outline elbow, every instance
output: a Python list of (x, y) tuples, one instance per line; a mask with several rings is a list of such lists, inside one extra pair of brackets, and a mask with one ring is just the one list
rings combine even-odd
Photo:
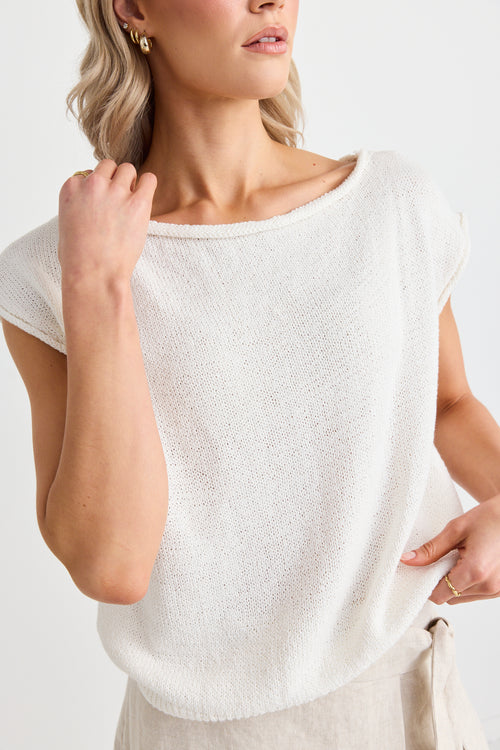
[(128, 605), (136, 603), (143, 599), (147, 592), (149, 585), (149, 576), (146, 582), (145, 575), (123, 569), (118, 574), (107, 572), (102, 568), (96, 573), (92, 574), (88, 568), (83, 570), (81, 565), (78, 570), (67, 568), (77, 588), (88, 597), (103, 603)]
[(54, 533), (50, 532), (47, 525), (39, 522), (39, 526), (44, 540), (51, 551), (62, 563), (67, 570), (77, 588), (86, 596), (98, 602), (117, 604), (134, 604), (143, 599), (148, 590), (151, 571), (145, 572), (136, 568), (131, 569), (130, 565), (114, 563), (112, 567), (101, 559), (91, 559), (88, 551), (77, 553), (74, 542), (70, 544), (62, 544), (61, 540)]

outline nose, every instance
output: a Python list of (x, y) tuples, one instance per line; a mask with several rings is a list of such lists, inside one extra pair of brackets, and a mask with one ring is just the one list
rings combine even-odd
[(253, 12), (258, 11), (267, 7), (270, 9), (275, 8), (282, 8), (285, 4), (285, 0), (251, 0), (251, 8)]

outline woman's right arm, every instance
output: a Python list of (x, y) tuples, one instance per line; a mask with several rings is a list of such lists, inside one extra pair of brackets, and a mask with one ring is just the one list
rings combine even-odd
[(96, 600), (117, 603), (133, 603), (145, 595), (167, 517), (168, 503), (168, 484), (166, 467), (148, 389), (130, 290), (125, 284), (110, 288), (94, 281), (91, 285), (74, 286), (66, 291), (72, 302), (65, 321), (67, 357), (14, 325), (4, 322), (5, 337), (10, 351), (28, 390), (32, 413), (33, 447), (37, 477), (37, 517), (42, 536), (51, 550), (63, 563), (82, 592)]
[(105, 263), (89, 264), (83, 269), (64, 261), (64, 252), (74, 259), (79, 249), (62, 249), (62, 294), (67, 356), (3, 320), (7, 344), (27, 388), (32, 410), (33, 445), (37, 478), (37, 516), (41, 532), (48, 546), (68, 570), (78, 588), (88, 596), (99, 601), (124, 604), (138, 601), (145, 595), (166, 522), (168, 507), (168, 482), (165, 461), (148, 387), (133, 304), (130, 277), (136, 258), (132, 260), (127, 273), (110, 273)]

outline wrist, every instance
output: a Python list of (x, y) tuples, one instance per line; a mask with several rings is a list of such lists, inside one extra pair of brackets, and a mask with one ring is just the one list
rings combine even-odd
[(124, 277), (84, 276), (67, 275), (63, 273), (61, 283), (63, 315), (66, 333), (74, 328), (79, 329), (83, 326), (88, 330), (89, 325), (97, 324), (101, 327), (113, 322), (117, 322), (124, 317), (135, 317), (130, 279)]
[(107, 274), (100, 270), (93, 272), (71, 271), (66, 271), (63, 269), (61, 273), (61, 287), (63, 295), (76, 295), (80, 294), (87, 296), (94, 293), (100, 297), (104, 294), (115, 295), (122, 295), (126, 293), (130, 290), (130, 278), (123, 275), (113, 274)]

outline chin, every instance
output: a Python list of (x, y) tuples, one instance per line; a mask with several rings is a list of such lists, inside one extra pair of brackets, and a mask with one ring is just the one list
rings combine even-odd
[(262, 81), (255, 85), (255, 90), (251, 90), (249, 87), (245, 87), (246, 89), (244, 96), (244, 98), (254, 99), (258, 99), (260, 100), (273, 98), (279, 95), (286, 87), (288, 80), (288, 74), (286, 78), (282, 78), (273, 85), (262, 86)]

